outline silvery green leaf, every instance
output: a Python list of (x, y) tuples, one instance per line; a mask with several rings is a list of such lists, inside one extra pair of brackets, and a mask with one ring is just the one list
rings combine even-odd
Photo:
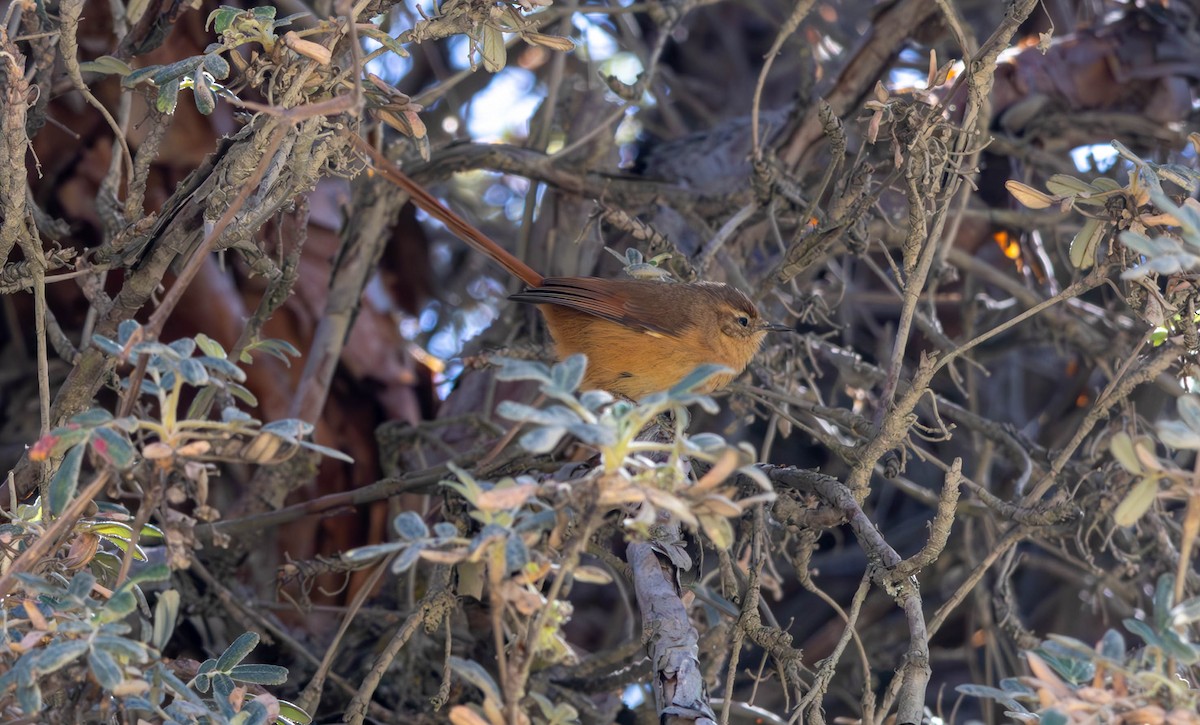
[[(661, 406), (665, 404), (669, 396), (668, 391), (659, 391), (645, 396), (639, 400), (639, 405), (651, 408)], [(617, 415), (624, 415), (624, 409), (622, 409)]]
[(180, 361), (180, 365), (179, 369), (184, 381), (194, 387), (200, 387), (208, 384), (210, 379), (207, 370), (198, 360), (192, 359), (185, 359)]
[(136, 343), (130, 349), (132, 354), (137, 355), (143, 354), (152, 355), (159, 355), (171, 359), (177, 359), (180, 357), (176, 351), (167, 344), (152, 340)]
[(691, 445), (705, 452), (710, 452), (714, 453), (723, 450), (728, 444), (721, 436), (714, 433), (705, 432), (687, 437), (687, 442)]
[(96, 577), (88, 571), (84, 570), (76, 573), (71, 580), (67, 590), (67, 596), (75, 599), (84, 600), (88, 598), (96, 583)]
[(1200, 660), (1200, 650), (1194, 645), (1184, 640), (1179, 633), (1172, 629), (1165, 629), (1163, 632), (1164, 652), (1184, 665), (1191, 665)]
[(272, 722), (281, 722), (285, 725), (291, 725), (286, 719), (281, 717), (276, 720), (272, 718), (267, 708), (260, 700), (250, 699), (245, 703), (240, 711), (229, 721), (229, 725), (268, 725)]
[(1039, 725), (1066, 725), (1070, 722), (1065, 714), (1055, 709), (1050, 709), (1040, 713), (1038, 720)]
[(519, 441), (521, 446), (531, 453), (542, 454), (550, 452), (567, 432), (567, 428), (560, 426), (547, 426), (531, 430), (522, 435)]
[(1172, 627), (1180, 627), (1189, 625), (1200, 620), (1200, 597), (1194, 597), (1183, 601), (1173, 607), (1170, 611)]
[(1175, 205), (1169, 197), (1163, 192), (1156, 176), (1146, 175), (1153, 179), (1153, 186), (1149, 191), (1149, 198), (1160, 210), (1174, 216), (1184, 236), (1195, 238), (1200, 232), (1198, 225), (1200, 219), (1191, 209)]
[(616, 437), (614, 432), (605, 426), (593, 424), (582, 423), (567, 425), (567, 431), (584, 443), (589, 445), (600, 446), (610, 445), (615, 443)]
[(690, 392), (706, 382), (712, 377), (720, 373), (729, 373), (733, 372), (730, 368), (723, 366), (709, 363), (705, 363), (698, 366), (669, 390), (673, 398), (676, 393)]
[(177, 106), (178, 99), (181, 83), (180, 79), (176, 78), (160, 86), (155, 102), (155, 106), (158, 111), (165, 114), (170, 115), (174, 113)]
[(505, 543), (505, 554), (506, 568), (509, 573), (519, 572), (530, 560), (529, 553), (521, 536), (509, 536)]
[(69, 420), (70, 423), (74, 423), (84, 427), (93, 427), (98, 426), (113, 420), (112, 414), (108, 411), (102, 408), (91, 408), (73, 416)]
[(236, 686), (233, 680), (228, 675), (218, 672), (211, 675), (211, 682), (214, 695), (214, 699), (222, 715), (226, 717), (232, 719), (236, 714), (232, 707), (233, 697), (233, 692)]
[(1004, 677), (1000, 682), (1000, 688), (1008, 693), (1014, 693), (1020, 695), (1037, 695), (1037, 691), (1015, 677)]
[(598, 390), (588, 390), (580, 394), (579, 399), (580, 403), (587, 409), (594, 412), (613, 401), (613, 396), (606, 391)]
[(987, 699), (993, 699), (1011, 710), (1024, 709), (1022, 705), (1018, 702), (1008, 693), (1000, 689), (988, 686), (972, 684), (959, 684), (955, 689), (958, 693), (969, 696)]
[(1164, 249), (1161, 245), (1142, 234), (1129, 231), (1122, 231), (1119, 236), (1121, 243), (1131, 250), (1139, 254), (1149, 257), (1157, 256), (1170, 250)]
[[(636, 405), (626, 400), (615, 400), (607, 412), (613, 417), (619, 419), (628, 414)], [(662, 395), (662, 399), (665, 400), (665, 395), (660, 394), (655, 395)]]
[(215, 110), (216, 104), (216, 100), (210, 82), (211, 75), (203, 72), (198, 72), (194, 75), (192, 84), (193, 99), (198, 111), (204, 115), (209, 115)]
[(93, 649), (89, 654), (88, 659), (89, 667), (97, 682), (105, 689), (110, 691), (124, 679), (121, 669), (114, 658), (106, 651), (99, 649)]
[(238, 664), (229, 671), (230, 677), (236, 681), (264, 685), (278, 685), (286, 683), (288, 675), (288, 669), (282, 666), (267, 664)]
[(63, 511), (74, 496), (77, 489), (83, 454), (86, 447), (82, 445), (77, 445), (69, 450), (50, 482), (49, 489), (49, 497), (50, 511), (57, 515)]
[(388, 543), (364, 546), (342, 552), (341, 559), (348, 563), (357, 563), (369, 561), (382, 557), (408, 545), (400, 542)]
[(354, 463), (354, 459), (341, 451), (333, 448), (308, 441), (298, 441), (299, 445), (306, 449), (311, 450), (324, 456), (348, 463)]
[(239, 635), (217, 659), (215, 670), (222, 672), (227, 672), (234, 666), (242, 661), (257, 645), (260, 639), (257, 633), (250, 631)]
[(127, 438), (111, 428), (97, 428), (90, 442), (92, 450), (113, 464), (117, 469), (124, 470), (130, 468), (134, 463), (135, 450)]
[(224, 357), (218, 356), (205, 355), (197, 358), (195, 360), (213, 372), (217, 373), (237, 382), (244, 382), (246, 378), (246, 372)]
[(468, 547), (468, 554), (474, 554), (482, 546), (495, 539), (505, 539), (510, 535), (510, 531), (503, 526), (493, 523), (489, 523), (484, 526), (472, 539)]
[(752, 480), (764, 491), (773, 491), (773, 487), (769, 479), (761, 469), (753, 465), (749, 465), (738, 469), (738, 473), (746, 476)]
[(1178, 273), (1184, 268), (1179, 257), (1175, 255), (1154, 258), (1145, 265), (1148, 271), (1162, 275), (1170, 275)]
[(454, 524), (442, 521), (434, 524), (433, 529), (434, 535), (439, 538), (448, 539), (458, 537), (458, 531)]
[(93, 648), (102, 649), (118, 657), (138, 662), (146, 662), (150, 658), (144, 644), (120, 636), (108, 635), (97, 635), (92, 641)]
[(161, 593), (156, 603), (152, 634), (150, 644), (160, 651), (164, 649), (175, 629), (180, 607), (180, 595), (177, 590), (171, 589)]
[(551, 377), (554, 383), (561, 391), (575, 391), (583, 381), (587, 365), (587, 357), (582, 354), (573, 354), (551, 368)]
[(230, 64), (216, 52), (203, 57), (203, 68), (215, 79), (223, 79), (228, 77), (230, 70)]
[(68, 641), (52, 643), (38, 652), (34, 660), (34, 667), (40, 674), (48, 674), (58, 670), (82, 656), (89, 649), (88, 642), (81, 640), (68, 640)]
[[(168, 581), (171, 576), (171, 568), (165, 563), (157, 563), (133, 571), (118, 592), (127, 589), (136, 589), (140, 584)], [(142, 591), (135, 591), (144, 611), (148, 614), (148, 604)]]
[(1193, 394), (1187, 394), (1178, 399), (1177, 404), (1177, 409), (1183, 422), (1196, 431), (1200, 432), (1200, 396)]
[(118, 327), (118, 333), (117, 340), (119, 344), (123, 346), (127, 344), (133, 336), (135, 332), (142, 327), (136, 320), (128, 319), (122, 321)]
[(533, 380), (544, 383), (552, 382), (549, 368), (544, 364), (533, 361), (508, 358), (495, 358), (500, 367), (496, 374), (497, 379), (506, 381), (519, 380)]
[(1154, 625), (1157, 630), (1161, 631), (1169, 628), (1169, 613), (1172, 606), (1175, 576), (1171, 574), (1163, 574), (1157, 579), (1155, 591), (1153, 597), (1153, 609)]
[(221, 418), (222, 422), (250, 422), (255, 420), (249, 414), (233, 406), (227, 406), (221, 410)]
[(123, 347), (115, 341), (101, 335), (94, 335), (92, 339), (94, 345), (103, 352), (108, 355), (115, 357), (120, 356), (123, 351)]
[(1180, 421), (1169, 420), (1160, 422), (1156, 426), (1159, 437), (1165, 445), (1177, 449), (1200, 450), (1200, 432), (1192, 429)]
[(396, 516), (393, 521), (393, 526), (397, 534), (403, 539), (410, 541), (428, 538), (429, 534), (429, 529), (420, 515), (412, 511), (403, 511)]
[(1123, 620), (1124, 627), (1133, 634), (1139, 637), (1148, 645), (1162, 649), (1164, 644), (1156, 632), (1146, 623), (1140, 620), (1129, 618)]
[(257, 399), (249, 390), (242, 386), (235, 383), (227, 383), (226, 388), (234, 397), (252, 407), (258, 407)]
[(472, 660), (463, 659), (455, 656), (450, 656), (449, 663), (452, 671), (460, 677), (482, 691), (486, 698), (502, 701), (499, 687), (489, 673), (478, 663)]
[(1126, 645), (1123, 635), (1115, 629), (1108, 629), (1100, 640), (1098, 651), (1099, 655), (1112, 661), (1119, 664), (1123, 664), (1125, 659)]
[(181, 338), (168, 343), (168, 346), (177, 353), (180, 358), (190, 358), (196, 349), (196, 341), (191, 338)]
[(314, 426), (310, 423), (297, 419), (284, 419), (269, 423), (263, 426), (262, 431), (274, 434), (286, 439), (291, 440), (307, 436), (312, 433)]
[(42, 695), (40, 689), (36, 683), (32, 683), (28, 685), (18, 686), (16, 690), (17, 703), (21, 710), (27, 713), (38, 713), (42, 708)]
[(516, 421), (520, 421), (543, 425), (550, 425), (565, 426), (582, 422), (578, 414), (569, 408), (559, 405), (555, 405), (542, 409), (510, 401), (502, 401), (497, 407), (497, 413), (503, 417)]

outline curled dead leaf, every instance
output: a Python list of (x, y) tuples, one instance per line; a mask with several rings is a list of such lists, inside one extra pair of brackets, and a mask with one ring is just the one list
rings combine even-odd
[(569, 39), (564, 37), (539, 33), (530, 31), (522, 34), (522, 38), (530, 44), (544, 47), (561, 52), (567, 52), (575, 49), (575, 44)]
[(283, 37), (284, 44), (293, 51), (326, 66), (330, 64), (332, 56), (331, 51), (323, 45), (303, 39), (293, 31), (289, 31)]

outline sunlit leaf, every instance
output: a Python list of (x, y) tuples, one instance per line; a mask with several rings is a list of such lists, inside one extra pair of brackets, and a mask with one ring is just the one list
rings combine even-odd
[(1096, 191), (1095, 187), (1085, 181), (1076, 177), (1064, 174), (1054, 174), (1047, 179), (1045, 183), (1047, 188), (1052, 194), (1060, 196), (1075, 194), (1087, 194)]
[(176, 590), (170, 589), (159, 594), (155, 607), (155, 613), (153, 625), (153, 631), (150, 642), (160, 652), (166, 647), (175, 629), (180, 607), (180, 593)]
[(155, 106), (158, 111), (165, 114), (170, 115), (174, 113), (177, 106), (181, 83), (178, 78), (168, 82), (160, 87), (155, 102)]
[(68, 451), (61, 465), (52, 478), (49, 487), (49, 498), (50, 510), (55, 516), (60, 515), (74, 496), (77, 489), (84, 450), (84, 446), (78, 445)]
[(507, 59), (507, 51), (502, 31), (494, 26), (484, 24), (481, 30), (480, 52), (484, 67), (488, 72), (497, 73), (505, 67)]
[(1098, 219), (1089, 218), (1084, 223), (1080, 230), (1071, 241), (1069, 249), (1069, 259), (1073, 267), (1082, 270), (1090, 269), (1094, 265), (1096, 255), (1099, 245), (1107, 230), (1107, 224)]
[(1153, 476), (1148, 476), (1139, 480), (1129, 491), (1114, 512), (1114, 521), (1119, 526), (1130, 526), (1137, 522), (1149, 509), (1157, 496), (1158, 486), (1157, 478)]
[(1188, 394), (1181, 397), (1177, 400), (1177, 410), (1183, 422), (1194, 431), (1200, 432), (1200, 396), (1193, 394)]
[(1200, 450), (1200, 431), (1195, 430), (1181, 421), (1168, 420), (1159, 422), (1156, 426), (1156, 430), (1163, 443), (1172, 448), (1183, 450)]
[(1005, 187), (1016, 200), (1024, 206), (1031, 209), (1047, 209), (1056, 202), (1054, 198), (1034, 188), (1020, 182), (1010, 180), (1005, 182)]
[(123, 76), (128, 76), (132, 71), (131, 66), (119, 59), (110, 55), (101, 55), (94, 60), (80, 63), (79, 67), (82, 72), (95, 72)]

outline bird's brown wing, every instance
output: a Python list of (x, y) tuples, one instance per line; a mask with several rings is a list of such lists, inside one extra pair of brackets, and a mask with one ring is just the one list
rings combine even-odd
[(665, 290), (660, 287), (668, 283), (639, 280), (613, 280), (591, 277), (570, 277), (566, 278), (545, 278), (540, 286), (530, 288), (509, 297), (515, 301), (563, 306), (618, 323), (630, 328), (666, 335), (677, 335), (684, 326), (682, 311), (666, 303)]

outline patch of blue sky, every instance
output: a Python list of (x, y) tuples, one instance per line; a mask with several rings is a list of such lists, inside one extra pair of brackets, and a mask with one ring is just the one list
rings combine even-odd
[(579, 37), (575, 39), (577, 43), (576, 53), (585, 60), (593, 62), (601, 62), (610, 58), (618, 52), (619, 48), (608, 27), (611, 23), (611, 15), (602, 15), (598, 14), (588, 15), (585, 8), (580, 8), (580, 12), (572, 17), (572, 23), (579, 33)]
[[(384, 53), (370, 61), (367, 66), (367, 70), (391, 84), (396, 84), (412, 67), (412, 57), (403, 57), (391, 52)], [(372, 38), (363, 38), (363, 47), (367, 53), (373, 52), (383, 45)]]
[(1082, 146), (1072, 149), (1070, 153), (1073, 162), (1078, 170), (1082, 172), (1096, 171), (1102, 173), (1109, 171), (1120, 157), (1111, 144), (1107, 143), (1101, 143)]
[(515, 138), (524, 138), (528, 135), (529, 121), (545, 94), (545, 89), (538, 83), (535, 74), (520, 68), (506, 67), (497, 74), (485, 88), (475, 95), (470, 105), (467, 120), (468, 132), (474, 141), (485, 143)]

